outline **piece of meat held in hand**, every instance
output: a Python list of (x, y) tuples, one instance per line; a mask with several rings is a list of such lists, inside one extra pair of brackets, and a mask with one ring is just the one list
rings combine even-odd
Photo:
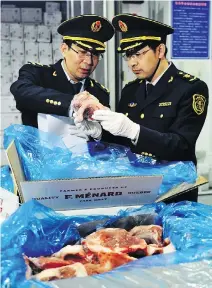
[(147, 244), (153, 244), (162, 245), (162, 236), (163, 230), (161, 226), (155, 225), (145, 225), (147, 226), (141, 225), (143, 226), (137, 226), (130, 230), (130, 235), (135, 236), (146, 241)]
[(69, 278), (78, 277), (84, 277), (88, 275), (86, 270), (83, 264), (79, 263), (76, 263), (74, 264), (58, 268), (50, 269), (45, 270), (39, 273), (32, 277), (33, 278), (42, 281), (49, 281), (53, 280)]
[(88, 236), (82, 241), (82, 245), (83, 245), (89, 249), (90, 251), (98, 253), (99, 252), (112, 253), (110, 252), (123, 253), (129, 253), (127, 254), (133, 253), (136, 251), (140, 251), (145, 253), (147, 246), (145, 240), (137, 238), (137, 237), (130, 235), (130, 233), (123, 229), (115, 228), (106, 228), (93, 233)]
[(77, 122), (81, 122), (85, 119), (92, 120), (92, 116), (94, 112), (94, 111), (99, 110), (104, 110), (109, 109), (103, 105), (95, 100), (91, 99), (87, 99), (81, 103), (80, 108), (77, 110), (75, 118)]
[(80, 93), (76, 95), (75, 95), (71, 103), (71, 108), (75, 115), (75, 121), (77, 122), (81, 122), (84, 120), (92, 120), (92, 115), (94, 111), (101, 109), (108, 109), (108, 108), (102, 105), (97, 98), (88, 92), (86, 91), (84, 91)]

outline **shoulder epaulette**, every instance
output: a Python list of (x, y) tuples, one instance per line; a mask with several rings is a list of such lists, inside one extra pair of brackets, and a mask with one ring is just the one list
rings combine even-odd
[(29, 64), (33, 65), (37, 67), (41, 67), (50, 68), (51, 66), (50, 65), (46, 65), (36, 62), (30, 62), (26, 63)]
[(193, 83), (199, 80), (200, 79), (195, 76), (193, 76), (189, 74), (182, 71), (178, 71), (178, 74), (177, 74), (180, 78), (185, 80), (186, 81), (190, 83)]
[(106, 88), (106, 87), (99, 83), (95, 80), (94, 80), (96, 85), (102, 89), (104, 91), (108, 93), (110, 93), (109, 89)]
[[(139, 80), (139, 78), (138, 80), (137, 78), (133, 80), (128, 82), (129, 83), (126, 83), (124, 87), (128, 86), (135, 83), (135, 82)], [(141, 83), (143, 80), (140, 80)]]

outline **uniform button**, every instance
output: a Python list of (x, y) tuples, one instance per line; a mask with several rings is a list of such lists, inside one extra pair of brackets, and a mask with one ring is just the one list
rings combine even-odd
[(52, 100), (50, 100), (50, 104), (53, 104), (55, 102)]
[(51, 101), (48, 99), (46, 99), (46, 103), (49, 103)]
[(57, 101), (54, 101), (54, 105), (57, 105)]
[(161, 113), (160, 118), (163, 118), (164, 115), (162, 114)]
[(61, 104), (61, 102), (59, 102), (56, 104), (60, 106)]
[(128, 113), (125, 113), (126, 116), (128, 116)]
[(144, 118), (144, 114), (143, 112), (140, 116), (141, 120), (142, 119)]

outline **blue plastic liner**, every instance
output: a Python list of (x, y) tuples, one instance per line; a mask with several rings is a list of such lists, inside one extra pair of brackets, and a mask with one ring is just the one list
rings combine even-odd
[(21, 125), (11, 125), (4, 131), (4, 147), (7, 148), (12, 141), (14, 141), (22, 164), (26, 180), (44, 180), (65, 179), (114, 176), (129, 176), (152, 175), (163, 175), (163, 181), (158, 193), (158, 195), (162, 195), (174, 187), (183, 182), (194, 183), (197, 177), (195, 165), (191, 162), (158, 162), (154, 159), (148, 156), (144, 156), (132, 153), (129, 148), (119, 145), (100, 142), (88, 142), (85, 149), (79, 145), (78, 150), (72, 153), (65, 146), (61, 138), (55, 135), (43, 132), (33, 127)]
[(166, 205), (162, 203), (146, 205), (138, 209), (128, 209), (124, 211), (120, 211), (117, 216), (110, 217), (105, 215), (95, 216), (88, 216), (68, 217), (57, 213), (33, 200), (24, 204), (2, 224), (2, 261), (1, 265), (2, 269), (2, 288), (11, 287), (32, 287), (31, 284), (36, 283), (36, 287), (50, 287), (51, 283), (43, 283), (30, 280), (25, 280), (25, 274), (26, 268), (22, 257), (22, 253), (32, 257), (50, 255), (60, 249), (66, 244), (71, 242), (74, 243), (79, 240), (78, 225), (88, 222), (106, 219), (108, 224), (109, 221), (113, 222), (119, 217), (135, 216), (141, 214), (145, 214), (154, 213), (155, 224), (163, 224), (164, 232), (164, 237), (169, 237), (177, 249), (174, 253), (150, 256), (134, 261), (105, 274), (93, 276), (90, 278), (105, 279), (111, 275), (116, 279), (117, 272), (127, 273), (130, 271), (132, 278), (134, 273), (138, 275), (140, 268), (148, 268), (158, 266), (167, 266), (181, 263), (197, 261), (201, 259), (208, 259), (212, 258), (212, 207), (198, 203), (186, 202)]
[(5, 189), (10, 192), (14, 193), (14, 188), (13, 179), (12, 179), (10, 167), (8, 165), (4, 165), (6, 166), (1, 167), (1, 172), (0, 170), (1, 176), (1, 184), (0, 182), (1, 187)]

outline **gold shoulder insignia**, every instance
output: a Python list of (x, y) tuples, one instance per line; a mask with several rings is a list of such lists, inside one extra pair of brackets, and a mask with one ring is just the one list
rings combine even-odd
[(193, 83), (199, 80), (200, 79), (195, 76), (193, 76), (189, 74), (182, 71), (179, 71), (178, 74), (180, 78), (186, 80), (188, 82)]
[(36, 62), (28, 62), (28, 64), (31, 64), (37, 67), (46, 67), (50, 68), (52, 66), (43, 64)]
[(194, 94), (193, 97), (193, 101), (192, 105), (193, 109), (197, 115), (201, 115), (204, 111), (206, 102), (206, 98), (202, 95), (198, 94)]
[[(129, 83), (126, 83), (124, 87), (128, 86), (134, 83), (138, 80), (140, 79), (138, 79), (137, 78), (133, 80), (128, 82)], [(139, 83), (142, 83), (143, 79), (142, 81), (141, 79)]]
[(109, 89), (106, 88), (106, 87), (99, 83), (95, 80), (96, 85), (109, 94), (110, 93)]

